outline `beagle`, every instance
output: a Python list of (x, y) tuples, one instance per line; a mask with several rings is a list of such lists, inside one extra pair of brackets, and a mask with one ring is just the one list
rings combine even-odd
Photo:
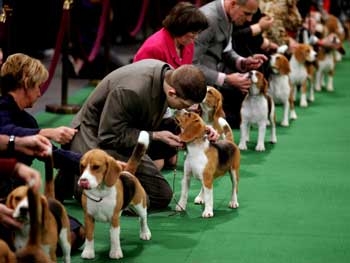
[(141, 130), (137, 144), (127, 164), (116, 160), (104, 151), (99, 149), (93, 149), (85, 153), (81, 160), (81, 175), (78, 181), (78, 185), (83, 188), (82, 203), (84, 212), (84, 216), (86, 236), (85, 245), (81, 257), (85, 259), (91, 259), (95, 257), (94, 240), (94, 221), (110, 222), (110, 246), (109, 257), (113, 259), (119, 259), (123, 257), (123, 253), (120, 244), (120, 216), (123, 209), (129, 206), (140, 216), (140, 240), (151, 240), (151, 232), (147, 223), (147, 196), (145, 191), (138, 179), (133, 175), (142, 157), (145, 153), (148, 147), (149, 141), (149, 134)]
[[(336, 62), (341, 60), (342, 55), (344, 55), (345, 51), (342, 45), (338, 49), (334, 48), (328, 48), (320, 46), (318, 50), (318, 54), (317, 58), (318, 66), (316, 73), (315, 82), (315, 91), (321, 91), (322, 87), (325, 86), (327, 91), (331, 92), (334, 91), (334, 87), (333, 82), (335, 71)], [(337, 44), (343, 43), (344, 35), (344, 29), (341, 24), (338, 18), (333, 15), (328, 15), (320, 33), (321, 33), (322, 38), (333, 37), (332, 41)], [(325, 83), (325, 77), (327, 77), (327, 83)]]
[[(71, 262), (71, 242), (69, 217), (65, 208), (59, 201), (54, 198), (53, 164), (51, 155), (48, 162), (44, 163), (47, 164), (45, 178), (45, 193), (40, 195), (40, 203), (42, 212), (41, 229), (40, 228), (41, 235), (40, 239), (42, 248), (52, 261), (56, 262), (57, 257), (56, 256), (57, 244), (59, 243), (62, 249), (64, 263), (68, 263)], [(11, 191), (6, 200), (6, 206), (14, 210), (13, 217), (18, 220), (23, 222), (24, 226), (20, 229), (14, 231), (13, 240), (13, 244), (16, 251), (24, 248), (28, 242), (30, 230), (30, 224), (31, 220), (30, 213), (31, 208), (29, 207), (28, 196), (28, 186), (24, 185), (18, 187)]]
[(30, 218), (30, 223), (29, 238), (26, 245), (22, 248), (16, 251), (16, 262), (19, 263), (35, 262), (38, 263), (49, 263), (53, 262), (45, 252), (44, 252), (41, 241), (42, 228), (40, 227), (42, 222), (42, 214), (43, 210), (41, 208), (41, 198), (39, 192), (35, 190), (31, 187), (28, 187), (27, 192), (29, 210)]
[[(300, 86), (300, 107), (308, 107), (307, 96), (308, 87), (307, 84), (309, 73), (307, 68), (307, 64), (316, 60), (316, 53), (313, 48), (310, 44), (300, 43), (296, 47), (292, 54), (290, 59), (290, 63), (291, 71), (289, 75), (290, 76), (292, 91), (294, 95), (294, 99), (296, 99), (296, 94), (298, 86)], [(293, 109), (291, 112), (291, 118), (296, 120), (297, 116)]]
[[(202, 118), (206, 124), (212, 126), (222, 137), (224, 134), (224, 132), (219, 123), (219, 119), (221, 118), (225, 118), (225, 113), (222, 106), (223, 100), (221, 92), (215, 88), (211, 86), (208, 86), (207, 89), (206, 97), (204, 99), (200, 104), (201, 114), (200, 114)], [(233, 134), (231, 131), (232, 135), (232, 141), (233, 139)]]
[(184, 165), (184, 174), (182, 180), (181, 196), (176, 208), (177, 211), (185, 211), (187, 203), (190, 180), (191, 175), (200, 180), (202, 184), (201, 190), (195, 199), (195, 204), (204, 204), (204, 211), (201, 213), (203, 218), (214, 217), (213, 206), (213, 183), (215, 178), (222, 176), (227, 172), (230, 174), (232, 183), (232, 191), (231, 200), (229, 203), (229, 208), (238, 208), (239, 206), (237, 195), (238, 189), (240, 158), (240, 152), (230, 136), (230, 127), (224, 118), (219, 119), (220, 126), (227, 135), (225, 140), (220, 140), (216, 142), (209, 142), (206, 136), (206, 125), (202, 118), (196, 113), (193, 112), (179, 111), (175, 117), (181, 129), (180, 138), (186, 145), (187, 153)]
[(241, 111), (240, 140), (239, 145), (240, 150), (247, 150), (247, 143), (250, 139), (249, 136), (250, 128), (252, 124), (258, 124), (258, 140), (255, 149), (257, 151), (265, 151), (265, 142), (264, 144), (266, 129), (266, 127), (269, 123), (271, 127), (271, 134), (270, 143), (277, 143), (276, 129), (275, 114), (275, 105), (272, 97), (267, 94), (268, 88), (268, 83), (264, 76), (260, 71), (253, 70), (248, 73), (252, 83), (247, 95), (242, 102)]
[(289, 76), (290, 68), (289, 61), (285, 55), (277, 53), (271, 55), (269, 64), (272, 72), (269, 76), (268, 85), (268, 94), (271, 95), (275, 103), (279, 103), (283, 105), (283, 117), (281, 122), (281, 126), (285, 126), (285, 127), (289, 126), (289, 118), (290, 110), (295, 111), (294, 107), (294, 103), (293, 94), (291, 91), (291, 85)]

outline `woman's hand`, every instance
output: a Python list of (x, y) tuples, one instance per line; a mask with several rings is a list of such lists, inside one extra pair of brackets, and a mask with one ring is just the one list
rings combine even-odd
[(62, 144), (62, 145), (70, 142), (75, 134), (76, 134), (78, 130), (70, 127), (62, 126), (60, 127), (54, 128), (50, 128), (42, 129), (40, 132), (40, 134), (56, 142), (57, 143)]

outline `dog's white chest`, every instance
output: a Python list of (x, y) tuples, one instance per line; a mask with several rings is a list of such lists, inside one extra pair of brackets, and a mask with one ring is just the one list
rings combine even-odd
[(200, 144), (196, 144), (192, 143), (187, 145), (187, 150), (188, 150), (185, 162), (185, 166), (187, 166), (192, 171), (192, 175), (196, 178), (201, 180), (205, 166), (207, 165), (208, 159), (205, 153), (206, 149), (209, 147), (209, 143), (206, 139), (206, 141)]
[(268, 106), (267, 99), (263, 96), (262, 95), (252, 96), (248, 95), (245, 99), (242, 104), (241, 113), (242, 119), (251, 123), (259, 123), (263, 121), (267, 123), (268, 117)]
[(28, 241), (29, 236), (30, 226), (29, 222), (27, 222), (20, 231), (16, 231), (15, 234), (14, 247), (15, 245), (16, 250), (18, 250), (26, 246), (26, 245)]
[(307, 78), (307, 73), (306, 69), (304, 65), (299, 63), (294, 57), (292, 57), (290, 62), (291, 70), (290, 74), (289, 74), (291, 82), (295, 85), (299, 85), (304, 83), (304, 82)]
[(290, 91), (289, 80), (289, 76), (287, 75), (271, 75), (269, 81), (269, 88), (268, 92), (273, 98), (276, 103), (283, 103), (287, 101), (289, 97)]
[(108, 189), (108, 194), (103, 193), (102, 197), (99, 193), (96, 193), (99, 191), (92, 191), (94, 190), (87, 191), (87, 210), (88, 214), (92, 215), (96, 221), (106, 222), (110, 222), (113, 215), (116, 204), (117, 198), (117, 192), (115, 187), (112, 187)]
[(318, 67), (321, 72), (329, 72), (329, 71), (334, 69), (335, 65), (334, 60), (333, 53), (330, 53), (326, 54), (324, 59), (318, 61)]

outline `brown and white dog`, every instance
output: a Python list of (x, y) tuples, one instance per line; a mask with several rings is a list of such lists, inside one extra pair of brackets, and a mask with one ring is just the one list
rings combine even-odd
[(276, 129), (275, 112), (275, 105), (272, 97), (267, 94), (268, 88), (268, 83), (264, 76), (260, 71), (253, 70), (248, 73), (252, 83), (252, 84), (245, 98), (242, 103), (241, 110), (240, 140), (239, 145), (240, 150), (248, 150), (247, 142), (249, 142), (250, 136), (250, 128), (252, 124), (256, 124), (258, 127), (258, 140), (255, 149), (257, 151), (265, 151), (265, 139), (266, 127), (269, 123), (271, 127), (271, 134), (270, 143), (277, 143)]
[(290, 70), (289, 60), (282, 54), (276, 53), (270, 56), (270, 67), (272, 72), (269, 76), (268, 84), (268, 94), (271, 95), (275, 103), (278, 104), (278, 103), (283, 105), (283, 117), (281, 122), (281, 126), (285, 126), (285, 127), (289, 126), (290, 110), (292, 109), (294, 112), (294, 103), (293, 94), (291, 91), (291, 85), (289, 76)]
[[(59, 243), (62, 249), (64, 262), (69, 263), (71, 260), (70, 255), (71, 251), (71, 247), (70, 224), (68, 215), (64, 206), (58, 201), (54, 197), (53, 169), (51, 161), (49, 161), (51, 168), (47, 169), (45, 185), (45, 194), (40, 195), (41, 212), (42, 216), (41, 233), (41, 246), (53, 262), (56, 262), (57, 257), (56, 256), (57, 244)], [(14, 231), (13, 244), (16, 250), (17, 251), (25, 247), (28, 242), (30, 230), (30, 224), (31, 220), (30, 213), (30, 209), (28, 201), (28, 191), (29, 187), (25, 185), (16, 188), (9, 194), (6, 201), (6, 205), (10, 208), (14, 210), (13, 217), (25, 224), (21, 229)]]
[[(225, 118), (225, 113), (222, 106), (223, 100), (221, 92), (215, 88), (211, 86), (208, 86), (207, 89), (206, 97), (204, 99), (200, 104), (201, 113), (200, 114), (202, 118), (206, 124), (211, 126), (219, 133), (220, 137), (226, 136), (220, 124), (219, 123), (219, 119), (221, 118)], [(230, 136), (233, 141), (233, 135), (232, 131)]]
[[(307, 63), (314, 62), (316, 59), (316, 53), (311, 45), (303, 43), (299, 43), (295, 48), (290, 59), (290, 63), (291, 71), (289, 75), (290, 76), (292, 91), (294, 95), (294, 99), (296, 99), (297, 86), (300, 86), (300, 107), (307, 107), (308, 105), (307, 99), (308, 85), (308, 75), (309, 73), (307, 69)], [(292, 109), (291, 114), (291, 118), (296, 120), (297, 116), (296, 113)]]
[(133, 175), (142, 157), (145, 153), (148, 147), (149, 141), (149, 134), (141, 130), (137, 144), (127, 164), (118, 161), (104, 151), (99, 149), (93, 149), (84, 154), (81, 160), (81, 175), (77, 184), (83, 188), (82, 203), (84, 211), (84, 215), (86, 235), (85, 246), (83, 251), (81, 257), (87, 259), (91, 259), (95, 257), (94, 239), (94, 221), (110, 222), (110, 246), (109, 257), (115, 259), (119, 259), (123, 257), (123, 253), (120, 244), (120, 216), (123, 209), (130, 206), (140, 217), (140, 240), (151, 240), (151, 232), (147, 223), (147, 196), (145, 191), (138, 179)]
[(202, 118), (197, 113), (184, 111), (181, 111), (176, 114), (176, 119), (181, 129), (180, 138), (186, 145), (187, 153), (184, 165), (184, 174), (182, 180), (181, 196), (176, 208), (177, 212), (186, 210), (190, 180), (191, 175), (200, 180), (202, 184), (201, 190), (195, 199), (195, 204), (204, 204), (204, 211), (201, 213), (203, 218), (214, 217), (213, 206), (213, 183), (215, 178), (222, 176), (227, 172), (230, 174), (232, 183), (232, 192), (231, 199), (229, 203), (229, 208), (238, 208), (239, 206), (237, 194), (238, 190), (240, 159), (240, 152), (238, 148), (233, 142), (230, 136), (230, 127), (224, 118), (220, 118), (219, 123), (227, 135), (225, 140), (220, 140), (216, 142), (209, 142), (206, 135), (206, 125)]
[[(341, 60), (341, 56), (345, 54), (345, 50), (341, 44), (344, 39), (345, 31), (341, 24), (340, 20), (336, 17), (329, 14), (326, 19), (320, 30), (321, 30), (320, 34), (323, 39), (328, 39), (339, 46), (338, 48), (333, 48), (321, 46), (318, 49), (318, 54), (317, 58), (318, 66), (315, 79), (315, 91), (321, 91), (323, 85), (325, 86), (327, 91), (334, 92), (334, 87), (333, 82), (335, 71), (337, 61)], [(327, 82), (324, 81), (327, 80)]]

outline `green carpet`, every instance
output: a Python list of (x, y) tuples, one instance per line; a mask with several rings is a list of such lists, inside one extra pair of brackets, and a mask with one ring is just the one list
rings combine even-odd
[[(211, 219), (201, 219), (202, 208), (193, 204), (193, 200), (200, 188), (199, 181), (192, 180), (187, 214), (173, 214), (174, 201), (169, 211), (149, 214), (149, 223), (152, 234), (152, 241), (141, 241), (138, 237), (138, 222), (136, 218), (123, 216), (122, 220), (121, 245), (125, 256), (120, 262), (212, 263), (217, 262), (258, 263), (350, 263), (350, 160), (349, 156), (350, 150), (350, 89), (349, 85), (350, 59), (350, 50), (347, 44), (347, 55), (337, 67), (334, 83), (335, 91), (331, 93), (324, 91), (317, 93), (315, 102), (305, 109), (297, 107), (298, 119), (287, 128), (279, 126), (277, 130), (278, 142), (274, 145), (267, 144), (267, 151), (259, 154), (253, 150), (255, 142), (249, 144), (250, 149), (242, 153), (239, 192), (240, 207), (236, 210), (232, 210), (227, 207), (230, 197), (230, 181), (228, 176), (216, 180), (214, 190), (214, 208), (215, 217)], [(95, 242), (96, 248), (96, 258), (90, 262), (107, 262), (109, 246), (109, 225), (97, 222)], [(72, 115), (57, 115), (43, 112), (37, 115), (40, 125), (44, 127), (68, 125), (72, 119)], [(179, 198), (183, 164), (182, 157), (175, 178), (172, 172), (163, 173), (175, 190), (175, 198)], [(85, 87), (70, 99), (69, 103), (81, 103), (91, 91), (91, 87)], [(82, 219), (82, 209), (73, 201), (65, 205), (70, 213)], [(77, 254), (72, 255), (72, 262), (86, 262)], [(282, 115), (282, 106), (277, 106), (278, 120)], [(256, 139), (256, 129), (252, 129), (252, 141)], [(235, 141), (239, 141), (239, 130), (235, 130)], [(42, 165), (36, 161), (35, 166), (42, 172)]]

